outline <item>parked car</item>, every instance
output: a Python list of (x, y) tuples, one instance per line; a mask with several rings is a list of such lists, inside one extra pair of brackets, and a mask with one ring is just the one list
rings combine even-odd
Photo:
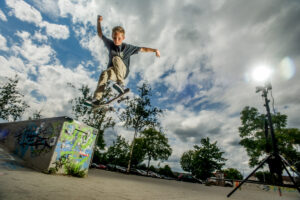
[(211, 177), (209, 179), (208, 177), (205, 183), (207, 186), (213, 185), (217, 185), (218, 184), (216, 179)]
[(95, 168), (102, 169), (106, 170), (107, 168), (108, 167), (102, 164), (97, 164), (99, 165)]
[(223, 186), (228, 187), (233, 187), (233, 183), (230, 181), (225, 181), (225, 185)]
[(97, 164), (96, 163), (92, 163), (90, 167), (91, 168), (95, 168)]
[(150, 176), (154, 178), (160, 178), (162, 177), (158, 174), (154, 172), (150, 171), (148, 172), (148, 176)]
[(202, 181), (196, 178), (189, 174), (180, 174), (177, 179), (179, 181), (189, 182), (196, 183), (200, 183), (201, 185)]
[(106, 165), (108, 170), (113, 171), (115, 171), (116, 170), (115, 165), (111, 164), (108, 164)]
[(162, 179), (171, 180), (175, 180), (175, 178), (166, 176), (164, 175), (160, 175)]
[(118, 172), (127, 173), (127, 169), (124, 167), (117, 165), (116, 164), (115, 168)]
[(139, 175), (144, 176), (144, 175), (140, 170), (135, 168), (131, 168), (130, 171), (131, 174)]
[(147, 176), (147, 172), (143, 170), (139, 169), (136, 170), (138, 171), (140, 175), (145, 176)]
[(106, 170), (107, 168), (108, 167), (102, 164), (100, 164), (92, 163), (91, 168), (104, 169)]

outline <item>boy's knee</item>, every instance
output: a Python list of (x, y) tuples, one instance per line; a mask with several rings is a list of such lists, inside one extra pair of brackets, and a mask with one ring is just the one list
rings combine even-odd
[(108, 74), (107, 70), (106, 70), (101, 73), (101, 77), (106, 77)]
[(112, 59), (113, 62), (115, 62), (121, 59), (119, 56), (114, 56)]

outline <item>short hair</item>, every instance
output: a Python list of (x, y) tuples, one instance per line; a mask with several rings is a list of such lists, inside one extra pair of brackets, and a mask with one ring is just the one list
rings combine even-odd
[(115, 34), (113, 33), (118, 32), (123, 33), (123, 35), (125, 35), (125, 31), (123, 27), (119, 26), (115, 26), (112, 30), (112, 34)]

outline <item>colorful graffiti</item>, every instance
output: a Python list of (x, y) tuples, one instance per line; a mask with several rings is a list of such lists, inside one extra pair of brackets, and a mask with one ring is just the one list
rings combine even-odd
[(73, 163), (78, 167), (79, 167), (83, 170), (88, 170), (89, 164), (93, 150), (94, 143), (97, 135), (93, 132), (96, 130), (91, 127), (79, 123), (71, 122), (65, 122), (62, 129), (61, 136), (57, 144), (56, 151), (57, 155), (56, 162), (62, 157), (67, 157), (68, 160)]
[(25, 157), (24, 156), (29, 149), (32, 157), (40, 156), (43, 153), (48, 153), (55, 144), (57, 139), (57, 134), (59, 133), (60, 125), (61, 123), (57, 122), (45, 124), (47, 123), (43, 122), (39, 125), (35, 123), (30, 123), (26, 128), (15, 135), (16, 139), (16, 141), (19, 145), (19, 148), (16, 149), (16, 153), (20, 155), (21, 157)]
[(269, 185), (264, 185), (263, 184), (262, 189), (266, 191), (270, 191), (279, 192), (280, 195), (282, 192), (296, 192), (298, 191), (294, 188), (281, 187)]

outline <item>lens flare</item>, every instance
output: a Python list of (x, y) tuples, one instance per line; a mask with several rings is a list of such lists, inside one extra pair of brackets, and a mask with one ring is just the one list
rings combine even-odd
[(257, 82), (263, 82), (268, 80), (272, 73), (272, 70), (266, 66), (264, 65), (263, 65), (256, 67), (252, 72), (252, 79)]
[(296, 69), (294, 63), (292, 59), (288, 57), (285, 57), (281, 62), (279, 67), (280, 75), (287, 79), (289, 79), (293, 77), (295, 73)]

